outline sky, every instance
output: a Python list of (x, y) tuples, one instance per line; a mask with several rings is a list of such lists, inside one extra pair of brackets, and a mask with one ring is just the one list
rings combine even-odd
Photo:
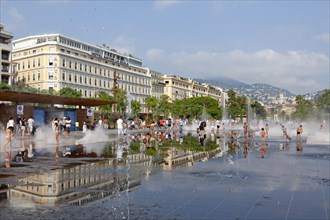
[(58, 33), (96, 45), (106, 44), (110, 47), (126, 53), (130, 53), (143, 60), (143, 65), (153, 70), (167, 74), (173, 74), (185, 77), (206, 79), (211, 77), (224, 76), (250, 84), (257, 83), (265, 83), (278, 87), (286, 89), (295, 94), (304, 94), (329, 88), (330, 77), (329, 70), (329, 47), (330, 37), (329, 33), (330, 19), (329, 11), (330, 5), (330, 0), (319, 1), (315, 0), (257, 1), (154, 1), (82, 1), (74, 0), (52, 1), (32, 1), (0, 0), (0, 22), (6, 26), (6, 30), (14, 33), (14, 39), (40, 34)]

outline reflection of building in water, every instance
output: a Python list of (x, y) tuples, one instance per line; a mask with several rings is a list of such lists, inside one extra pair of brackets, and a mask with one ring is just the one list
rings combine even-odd
[(136, 172), (129, 175), (131, 179), (127, 179), (127, 176), (125, 172), (121, 171), (124, 167), (124, 165), (118, 165), (114, 164), (110, 161), (104, 161), (102, 162), (98, 162), (85, 164), (44, 173), (31, 176), (20, 179), (22, 185), (12, 186), (10, 192), (11, 196), (25, 197), (37, 203), (54, 205), (60, 203), (79, 204), (79, 205), (93, 200), (100, 199), (111, 194), (117, 190), (118, 191), (125, 189), (129, 182), (129, 186), (132, 187), (140, 184), (140, 179), (144, 173)]
[(183, 166), (192, 166), (194, 162), (202, 161), (206, 161), (210, 158), (217, 157), (219, 156), (221, 151), (220, 147), (219, 147), (215, 149), (216, 150), (197, 152), (187, 151), (178, 151), (177, 149), (173, 148), (169, 149), (168, 152), (168, 157), (165, 158), (165, 162), (163, 168), (166, 169), (170, 169), (174, 167)]
[(153, 164), (153, 157), (151, 156), (149, 156), (143, 153), (138, 153), (140, 154), (136, 154), (128, 155), (127, 158), (130, 164), (138, 164), (144, 166), (152, 166)]

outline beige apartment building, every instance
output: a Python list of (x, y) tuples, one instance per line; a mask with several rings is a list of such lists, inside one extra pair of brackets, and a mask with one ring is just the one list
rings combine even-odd
[(193, 97), (192, 92), (192, 80), (182, 77), (174, 75), (164, 75), (165, 86), (164, 90), (164, 94), (168, 95), (170, 98), (172, 101), (185, 98)]
[(4, 25), (0, 23), (0, 53), (1, 55), (0, 60), (1, 64), (0, 73), (0, 82), (6, 83), (11, 85), (12, 81), (12, 61), (11, 63), (12, 49), (11, 42), (13, 38), (13, 34), (4, 30), (5, 26)]
[(129, 54), (122, 53), (110, 48), (106, 45), (98, 46), (89, 44), (76, 39), (70, 38), (60, 34), (48, 34), (42, 35), (31, 36), (13, 41), (13, 60), (16, 64), (17, 74), (16, 80), (24, 83), (39, 90), (53, 90), (58, 91), (63, 88), (68, 87), (72, 88), (77, 91), (81, 92), (83, 97), (95, 97), (99, 91), (110, 92), (114, 85), (114, 76), (116, 72), (117, 79), (117, 87), (126, 91), (132, 100), (139, 101), (144, 107), (144, 98), (151, 95), (151, 77), (148, 69), (142, 66), (142, 60)]
[(168, 95), (169, 96), (171, 100), (183, 99), (184, 98), (196, 97), (209, 96), (217, 100), (218, 100), (219, 104), (223, 104), (222, 99), (222, 89), (217, 87), (212, 86), (204, 83), (200, 83), (190, 79), (174, 75), (164, 75), (165, 86), (164, 90), (164, 94)]

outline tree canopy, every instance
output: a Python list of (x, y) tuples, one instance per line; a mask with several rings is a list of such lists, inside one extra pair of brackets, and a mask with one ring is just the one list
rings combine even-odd
[(65, 87), (61, 89), (60, 89), (58, 93), (59, 96), (69, 97), (76, 98), (81, 98), (82, 96), (82, 94), (80, 92), (76, 91), (73, 89), (69, 87)]

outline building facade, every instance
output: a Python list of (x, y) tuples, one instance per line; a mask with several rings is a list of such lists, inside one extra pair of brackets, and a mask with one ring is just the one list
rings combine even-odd
[(11, 59), (12, 55), (12, 49), (11, 42), (13, 38), (13, 34), (4, 30), (5, 26), (4, 25), (0, 23), (0, 51), (1, 55), (0, 60), (1, 64), (0, 73), (0, 82), (2, 82), (11, 85), (12, 83), (12, 67), (11, 63), (12, 63)]
[(192, 97), (192, 80), (182, 77), (174, 75), (165, 75), (164, 78), (165, 83), (164, 94), (170, 97), (171, 100), (174, 101), (180, 99)]
[(122, 53), (110, 48), (105, 45), (101, 46), (97, 46), (58, 34), (41, 35), (31, 36), (13, 41), (13, 60), (16, 64), (17, 74), (16, 80), (25, 84), (38, 90), (51, 90), (58, 91), (63, 88), (69, 87), (82, 93), (82, 97), (96, 97), (99, 91), (111, 93), (114, 86), (114, 76), (117, 75), (117, 87), (126, 91), (132, 99), (140, 102), (144, 107), (144, 98), (150, 96), (151, 92), (151, 77), (148, 69), (142, 66), (142, 60), (131, 55)]
[(202, 83), (197, 82), (191, 79), (186, 78), (174, 75), (164, 75), (165, 86), (164, 90), (164, 94), (168, 95), (172, 101), (179, 99), (194, 97), (210, 96), (211, 97), (215, 99), (222, 105), (223, 104), (222, 93), (222, 89), (217, 87)]
[(152, 89), (151, 96), (159, 99), (162, 95), (164, 95), (165, 82), (164, 79), (164, 74), (161, 73), (153, 70), (150, 70), (151, 78)]

